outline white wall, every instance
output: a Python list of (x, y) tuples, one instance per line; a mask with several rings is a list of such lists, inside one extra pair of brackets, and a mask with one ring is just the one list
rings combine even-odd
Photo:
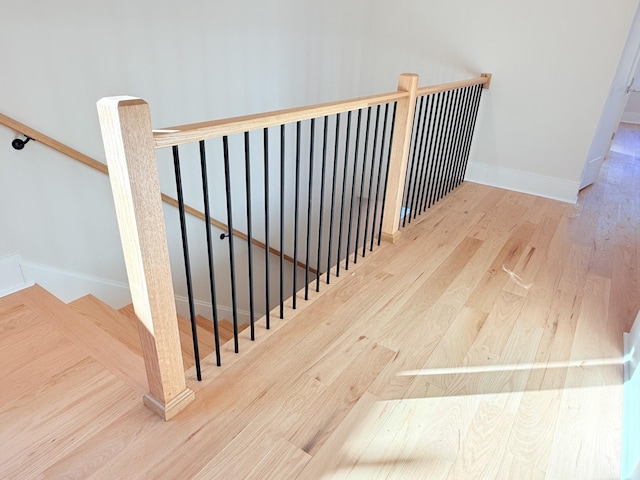
[(375, 0), (369, 33), (372, 43), (365, 53), (367, 59), (364, 64), (372, 86), (379, 89), (383, 71), (417, 71), (427, 83), (441, 82), (485, 71), (494, 73), (494, 78), (481, 109), (469, 173), (471, 179), (567, 200), (574, 200), (583, 166), (638, 4), (637, 0), (606, 2), (600, 0), (538, 1), (489, 0), (480, 2), (472, 0), (399, 0), (394, 2)]
[[(139, 96), (150, 102), (154, 127), (165, 126), (394, 90), (399, 72), (413, 71), (422, 75), (422, 84), (453, 80), (486, 71), (494, 73), (493, 88), (486, 93), (480, 115), (470, 171), (474, 179), (549, 196), (572, 197), (612, 79), (638, 0), (619, 0), (614, 3), (592, 0), (517, 2), (510, 0), (398, 0), (301, 2), (293, 0), (219, 2), (210, 0), (85, 2), (78, 0), (47, 2), (25, 0), (15, 12), (4, 7), (0, 20), (0, 109), (4, 113), (97, 158), (103, 158), (95, 102), (103, 96), (125, 94)], [(0, 126), (0, 188), (4, 202), (0, 214), (0, 257), (20, 252), (27, 262), (120, 283), (126, 280), (108, 183), (101, 175), (31, 142), (21, 153), (9, 148), (13, 133)]]
[(624, 110), (622, 120), (623, 122), (640, 124), (640, 92), (631, 92)]
[(636, 69), (632, 89), (628, 96), (622, 118), (622, 121), (630, 123), (636, 123), (640, 124), (640, 63)]
[[(124, 94), (139, 96), (150, 102), (154, 126), (159, 127), (345, 98), (359, 94), (359, 61), (363, 43), (361, 11), (366, 3), (360, 0), (345, 6), (337, 0), (309, 5), (294, 0), (229, 2), (194, 0), (179, 2), (118, 0), (110, 2), (88, 2), (65, 0), (54, 2), (23, 1), (14, 13), (5, 8), (0, 18), (0, 65), (0, 111), (96, 158), (104, 159), (95, 104), (100, 97)], [(9, 147), (14, 133), (0, 126), (0, 187), (4, 204), (0, 212), (0, 258), (19, 252), (29, 264), (45, 267), (29, 269), (32, 273), (43, 272), (41, 280), (50, 282), (51, 272), (60, 271), (58, 293), (66, 298), (80, 293), (65, 274), (69, 272), (118, 284), (127, 283), (108, 181), (104, 176), (31, 142), (19, 153)], [(388, 74), (388, 89), (394, 88), (396, 72)], [(180, 278), (180, 254), (173, 260)], [(173, 229), (172, 238), (180, 236)]]
[(621, 121), (631, 123), (640, 123), (640, 63), (636, 66), (636, 70), (633, 77), (633, 83), (631, 86), (631, 91), (628, 96), (625, 106)]
[(627, 89), (632, 82), (634, 66), (638, 62), (640, 53), (640, 11), (636, 11), (631, 30), (628, 36), (620, 58), (619, 64), (613, 79), (604, 108), (601, 114), (595, 134), (587, 155), (587, 161), (581, 176), (579, 188), (584, 188), (595, 182), (602, 165), (609, 151), (611, 143), (622, 117), (624, 108), (629, 96)]

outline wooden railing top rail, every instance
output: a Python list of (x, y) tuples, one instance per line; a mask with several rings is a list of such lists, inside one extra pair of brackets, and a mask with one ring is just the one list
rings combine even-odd
[(408, 96), (408, 92), (394, 92), (390, 93), (316, 105), (262, 113), (171, 127), (153, 131), (156, 148), (161, 148), (241, 133), (254, 130), (321, 117), (396, 101)]
[[(51, 148), (85, 165), (106, 175), (109, 175), (108, 169), (107, 165), (60, 142), (6, 115), (0, 113), (0, 124), (4, 125), (9, 128)], [(185, 205), (185, 211), (193, 216), (206, 222), (206, 217), (204, 213), (188, 205)], [(224, 231), (228, 231), (228, 226), (224, 223), (210, 216), (209, 221), (211, 225)], [(177, 208), (179, 202), (174, 198), (162, 192), (161, 197), (164, 202)], [(234, 229), (232, 234), (248, 242), (248, 237), (244, 232)], [(252, 244), (264, 250), (266, 245), (253, 237)], [(269, 252), (279, 257), (280, 251), (270, 247)], [(290, 263), (294, 263), (294, 259), (288, 255), (284, 254), (284, 259)], [(305, 268), (305, 264), (301, 262), (297, 262), (300, 268)]]
[[(279, 125), (316, 118), (397, 101), (409, 97), (409, 92), (396, 91), (395, 92), (363, 97), (347, 100), (249, 115), (170, 127), (154, 130), (153, 134), (156, 148), (161, 148), (216, 138)], [(424, 87), (417, 89), (417, 96), (422, 96), (480, 84), (484, 84), (487, 89), (492, 75), (483, 73), (482, 76), (471, 79)]]
[(491, 74), (485, 73), (478, 77), (471, 79), (446, 83), (418, 88), (416, 94), (418, 96), (423, 96), (454, 90), (461, 88), (483, 84), (483, 88), (488, 89), (491, 81)]

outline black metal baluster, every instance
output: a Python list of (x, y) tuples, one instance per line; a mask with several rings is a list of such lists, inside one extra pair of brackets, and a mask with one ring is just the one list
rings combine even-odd
[(296, 155), (295, 159), (296, 163), (295, 168), (295, 197), (294, 201), (295, 205), (294, 222), (294, 251), (293, 274), (293, 281), (292, 304), (293, 309), (297, 309), (297, 278), (298, 262), (299, 212), (300, 162), (301, 123), (299, 120), (296, 124)]
[(404, 212), (401, 212), (401, 217), (400, 221), (403, 228), (406, 226), (407, 218), (410, 214), (410, 202), (412, 186), (414, 182), (414, 174), (416, 162), (417, 144), (417, 140), (419, 132), (419, 116), (420, 118), (423, 102), (422, 103), (423, 97), (419, 97), (416, 101), (412, 126), (412, 132), (410, 150), (410, 160), (407, 164), (407, 170), (405, 174), (405, 182), (403, 195), (402, 208), (404, 208)]
[[(376, 190), (374, 207), (373, 220), (374, 224), (372, 230), (372, 235), (370, 243), (370, 251), (373, 251), (378, 209), (380, 185), (383, 169), (383, 163), (384, 146), (386, 138), (389, 105), (388, 102), (385, 106), (385, 110), (383, 122), (383, 130), (380, 148), (378, 167), (378, 171), (376, 183)], [(381, 226), (381, 219), (380, 224)]]
[[(373, 194), (373, 179), (375, 171), (376, 157), (376, 149), (377, 145), (381, 105), (377, 105), (376, 112), (376, 119), (374, 129), (374, 136), (372, 152), (372, 156), (371, 169), (369, 175), (369, 183), (367, 197), (367, 204), (365, 222), (363, 246), (362, 256), (365, 257), (366, 253), (367, 235), (369, 228), (370, 210)], [(373, 240), (373, 229), (371, 236)]]
[(456, 104), (454, 112), (454, 117), (452, 130), (452, 139), (449, 152), (450, 158), (447, 176), (447, 182), (445, 190), (445, 195), (452, 191), (454, 187), (454, 182), (453, 180), (455, 172), (455, 168), (457, 151), (457, 147), (459, 143), (462, 99), (462, 89), (456, 89)]
[(473, 119), (473, 112), (477, 91), (477, 87), (469, 87), (468, 98), (468, 104), (466, 112), (467, 121), (465, 129), (465, 138), (462, 146), (460, 171), (458, 175), (458, 186), (463, 181), (467, 158), (465, 156), (467, 147), (470, 143), (470, 136), (472, 135), (471, 131)]
[(359, 244), (362, 210), (362, 200), (366, 175), (368, 148), (371, 114), (371, 107), (368, 107), (367, 112), (367, 119), (365, 131), (365, 138), (363, 155), (362, 170), (360, 185), (360, 193), (358, 203), (358, 213), (356, 227), (356, 234), (354, 250), (354, 264), (357, 263), (358, 244)]
[(172, 146), (173, 153), (174, 167), (177, 191), (177, 196), (183, 248), (183, 253), (185, 265), (185, 271), (192, 334), (197, 380), (201, 381), (202, 377), (201, 374), (199, 348), (194, 301), (188, 242), (186, 225), (184, 203), (178, 146)]
[(348, 157), (350, 140), (351, 120), (352, 113), (350, 110), (347, 115), (347, 121), (345, 145), (344, 166), (343, 172), (342, 191), (340, 214), (339, 232), (337, 252), (336, 273), (336, 277), (339, 277), (341, 256), (341, 250), (343, 234), (344, 216), (345, 209), (344, 208), (348, 167)]
[(420, 136), (415, 148), (418, 152), (417, 157), (418, 168), (416, 173), (416, 177), (414, 189), (411, 201), (411, 205), (409, 215), (409, 223), (412, 218), (416, 219), (418, 207), (416, 204), (416, 198), (422, 187), (422, 172), (426, 162), (423, 153), (424, 153), (423, 148), (425, 137), (425, 133), (427, 129), (426, 121), (428, 108), (428, 99), (423, 96), (421, 99), (421, 106), (420, 123), (419, 127), (421, 131)]
[(234, 239), (231, 187), (228, 136), (223, 136), (223, 152), (225, 176), (225, 183), (227, 210), (228, 240), (229, 244), (230, 273), (231, 283), (232, 306), (234, 341), (234, 349), (235, 353), (239, 353), (238, 324), (237, 297), (236, 286), (235, 258)]
[(456, 187), (457, 173), (459, 162), (459, 155), (462, 138), (462, 132), (464, 124), (464, 115), (465, 93), (466, 88), (458, 89), (458, 102), (457, 106), (453, 141), (452, 142), (450, 171), (448, 177), (447, 191), (450, 192)]
[(458, 143), (458, 148), (456, 156), (456, 168), (454, 182), (454, 188), (460, 185), (460, 176), (463, 166), (464, 147), (466, 143), (470, 123), (471, 99), (472, 92), (474, 91), (473, 87), (466, 87), (463, 94), (464, 98), (462, 110), (462, 124), (460, 129), (461, 133)]
[(429, 188), (428, 184), (428, 174), (430, 162), (429, 149), (428, 145), (431, 144), (430, 140), (433, 136), (433, 114), (435, 99), (431, 94), (426, 100), (429, 105), (429, 111), (427, 123), (427, 130), (425, 136), (423, 148), (423, 168), (421, 174), (421, 188), (418, 197), (418, 203), (416, 207), (416, 212), (419, 216), (422, 213), (424, 204), (423, 200), (425, 192)]
[(480, 102), (483, 89), (482, 85), (477, 85), (476, 88), (477, 92), (474, 98), (474, 104), (471, 117), (472, 118), (469, 137), (465, 150), (463, 169), (461, 178), (461, 182), (463, 180), (466, 172), (470, 150), (471, 144), (473, 137), (475, 126), (477, 119)]
[(265, 237), (265, 319), (266, 329), (270, 330), (270, 256), (270, 233), (269, 229), (270, 211), (269, 198), (270, 200), (269, 175), (269, 135), (268, 128), (263, 128), (263, 148), (264, 170), (264, 193)]
[(306, 248), (305, 271), (305, 293), (304, 298), (308, 301), (309, 281), (310, 246), (311, 230), (312, 208), (313, 180), (315, 137), (315, 118), (312, 118), (310, 124), (310, 145), (309, 156), (308, 189), (307, 221), (306, 224)]
[(448, 180), (447, 174), (450, 157), (450, 149), (453, 136), (453, 127), (456, 104), (456, 91), (450, 91), (450, 102), (448, 106), (447, 119), (447, 126), (442, 157), (442, 168), (441, 181), (438, 188), (438, 193), (436, 197), (438, 201), (446, 195), (446, 187)]
[[(337, 179), (338, 158), (339, 152), (339, 144), (340, 122), (341, 115), (339, 112), (336, 116), (336, 125), (334, 149), (333, 176), (332, 183), (331, 203), (330, 212), (330, 220), (328, 250), (327, 262), (326, 283), (330, 284), (331, 261), (332, 255), (334, 224), (335, 202), (335, 198)], [(339, 256), (337, 263), (339, 266)]]
[(416, 106), (413, 125), (416, 125), (412, 134), (412, 146), (411, 144), (412, 154), (411, 169), (408, 176), (408, 181), (405, 182), (406, 187), (406, 199), (403, 204), (405, 208), (402, 225), (404, 227), (408, 221), (410, 224), (414, 209), (413, 200), (417, 186), (417, 170), (419, 170), (420, 160), (420, 147), (421, 131), (424, 132), (423, 116), (424, 102), (424, 95), (416, 100)]
[(325, 188), (326, 170), (327, 148), (327, 139), (328, 117), (324, 115), (323, 128), (323, 138), (322, 157), (321, 178), (320, 199), (319, 216), (318, 239), (316, 270), (316, 292), (319, 292), (320, 288), (320, 270), (321, 260), (322, 242), (324, 207)]
[(394, 102), (394, 105), (391, 123), (392, 126), (390, 132), (390, 140), (389, 144), (386, 169), (382, 203), (381, 210), (381, 215), (379, 228), (378, 235), (378, 245), (380, 245), (382, 236), (382, 231), (384, 214), (384, 210), (386, 203), (386, 195), (388, 183), (389, 170), (390, 166), (390, 159), (392, 150), (393, 142), (393, 135), (395, 124), (395, 120), (397, 109), (397, 102)]
[(443, 137), (445, 113), (446, 93), (441, 93), (438, 115), (438, 120), (437, 135), (434, 146), (433, 155), (433, 166), (430, 179), (431, 179), (431, 187), (429, 192), (428, 207), (429, 209), (434, 203), (434, 199), (437, 188), (437, 180), (439, 164), (439, 152), (441, 148), (441, 144), (443, 143)]
[(445, 92), (444, 111), (444, 120), (441, 141), (438, 149), (437, 178), (434, 195), (434, 204), (440, 199), (440, 194), (443, 181), (444, 165), (445, 161), (446, 147), (448, 139), (449, 130), (448, 126), (450, 122), (450, 113), (451, 91)]
[(211, 219), (208, 185), (208, 180), (206, 158), (205, 141), (200, 141), (199, 143), (201, 166), (202, 185), (204, 206), (206, 235), (208, 256), (209, 277), (210, 285), (210, 293), (212, 304), (212, 313), (214, 333), (214, 340), (217, 366), (221, 366), (220, 342), (217, 307), (213, 253), (213, 243), (211, 234), (211, 230), (210, 217)]
[(461, 114), (463, 98), (463, 90), (458, 88), (455, 92), (456, 98), (456, 102), (454, 110), (454, 115), (452, 129), (452, 137), (449, 152), (450, 159), (449, 162), (447, 176), (447, 182), (445, 186), (445, 191), (444, 195), (446, 195), (454, 189), (454, 178), (456, 166), (457, 152), (460, 139)]
[(255, 321), (253, 279), (253, 247), (252, 224), (251, 185), (251, 177), (250, 172), (251, 168), (249, 138), (249, 132), (244, 132), (244, 139), (245, 161), (245, 179), (246, 201), (247, 229), (248, 272), (249, 292), (250, 324), (250, 332), (251, 340), (255, 341)]
[(433, 187), (434, 172), (436, 165), (436, 157), (435, 153), (437, 149), (437, 145), (440, 134), (440, 120), (442, 115), (441, 98), (441, 92), (435, 95), (434, 101), (434, 113), (432, 134), (429, 140), (429, 144), (427, 156), (429, 160), (429, 164), (427, 180), (427, 187), (424, 194), (421, 205), (423, 205), (422, 211), (429, 208), (429, 201), (431, 197), (434, 186)]
[(281, 124), (280, 129), (280, 247), (279, 270), (279, 283), (280, 305), (280, 319), (284, 319), (284, 237), (284, 220), (285, 198), (285, 126)]
[(347, 239), (345, 261), (345, 270), (348, 270), (352, 231), (353, 221), (353, 213), (357, 173), (360, 138), (362, 110), (360, 108), (358, 112), (355, 144), (354, 163), (353, 172), (350, 195), (350, 202), (349, 217)]

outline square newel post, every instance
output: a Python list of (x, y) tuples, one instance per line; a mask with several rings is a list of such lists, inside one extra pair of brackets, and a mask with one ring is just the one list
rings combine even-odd
[(195, 397), (195, 393), (186, 387), (180, 344), (162, 205), (149, 107), (145, 100), (129, 97), (102, 98), (98, 103), (98, 111), (120, 233), (134, 308), (139, 321), (138, 326), (150, 392), (144, 397), (144, 404), (167, 421), (186, 407)]
[(398, 92), (409, 92), (408, 96), (397, 102), (392, 148), (387, 183), (385, 208), (383, 214), (382, 239), (393, 243), (400, 237), (399, 224), (403, 193), (413, 125), (413, 119), (415, 108), (418, 84), (418, 74), (401, 74), (399, 79)]

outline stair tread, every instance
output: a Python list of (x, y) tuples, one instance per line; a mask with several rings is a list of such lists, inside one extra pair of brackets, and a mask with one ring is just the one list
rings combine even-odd
[(76, 300), (68, 304), (69, 306), (126, 346), (135, 353), (142, 356), (142, 352), (138, 330), (137, 322), (132, 321), (132, 319), (106, 304), (92, 295), (87, 295)]
[[(199, 320), (196, 316), (196, 323), (198, 336), (205, 338), (212, 334), (213, 330), (212, 322), (201, 316)], [(189, 335), (191, 335), (191, 323), (189, 319), (178, 314), (179, 325), (178, 323), (180, 329)], [(205, 322), (211, 323), (211, 327), (205, 326)]]
[[(178, 326), (180, 337), (182, 357), (185, 370), (191, 368), (195, 364), (191, 328), (191, 324), (190, 320), (180, 315), (177, 315)], [(200, 315), (196, 315), (197, 323), (198, 342), (200, 357), (202, 359), (215, 352), (213, 337), (213, 322)], [(218, 321), (220, 341), (221, 345), (233, 339), (233, 323), (225, 318)], [(118, 310), (118, 312), (127, 317), (136, 319), (132, 303)], [(248, 324), (241, 324), (237, 326), (239, 333), (248, 327)]]
[[(190, 320), (180, 315), (177, 315), (177, 320), (180, 339), (183, 364), (185, 371), (192, 367), (195, 362)], [(201, 321), (197, 322), (198, 346), (201, 359), (206, 357), (214, 351), (212, 336), (204, 322), (210, 322), (203, 316)], [(137, 318), (132, 303), (118, 310), (123, 314), (131, 318)], [(214, 329), (211, 324), (211, 331)]]
[[(183, 362), (185, 365), (185, 370), (186, 370), (195, 364), (193, 343), (190, 320), (178, 314), (178, 322), (183, 355)], [(211, 338), (211, 334), (197, 323), (198, 343), (200, 358), (204, 358), (214, 351), (213, 342)]]
[[(233, 338), (233, 324), (230, 320), (223, 319), (218, 322), (220, 339), (221, 344), (225, 343)], [(238, 326), (238, 333), (239, 333), (248, 327), (248, 324), (242, 324)]]
[(198, 326), (202, 327), (202, 328), (210, 333), (213, 333), (214, 329), (213, 328), (213, 322), (210, 320), (206, 318), (201, 315), (197, 315), (196, 317), (197, 323)]
[(37, 284), (23, 291), (24, 304), (37, 313), (42, 315), (60, 332), (81, 348), (97, 361), (126, 383), (142, 394), (148, 393), (148, 386), (144, 362), (141, 356), (135, 353), (121, 342), (115, 341), (113, 336), (91, 321), (86, 321), (85, 317), (73, 308), (65, 304)]

